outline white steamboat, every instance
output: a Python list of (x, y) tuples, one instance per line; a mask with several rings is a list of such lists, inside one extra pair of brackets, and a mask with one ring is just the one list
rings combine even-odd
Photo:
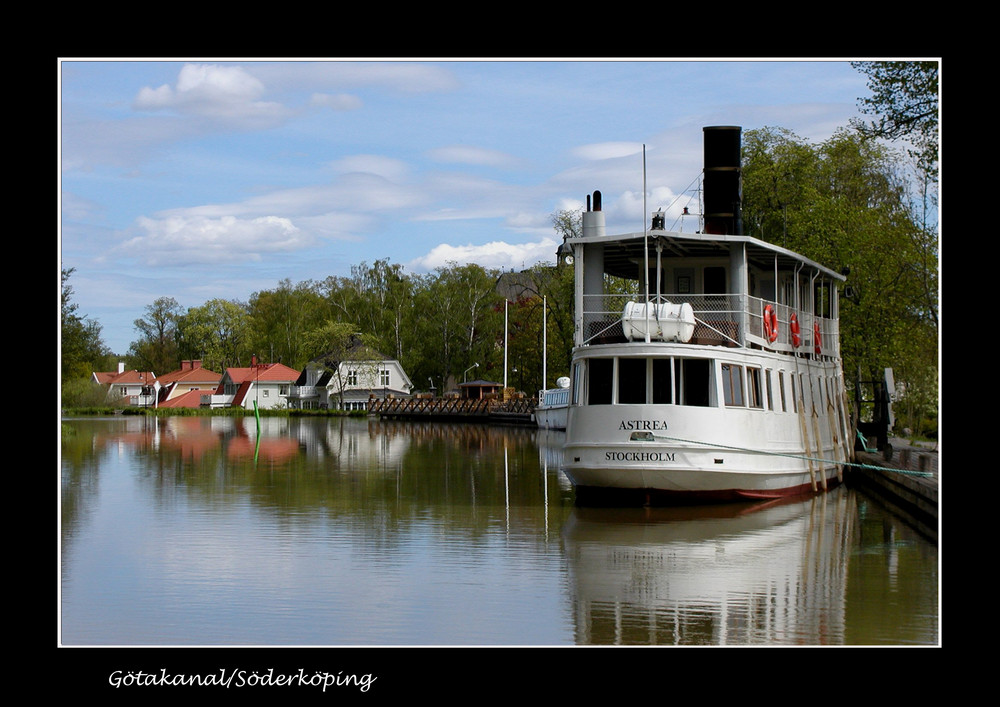
[(665, 231), (663, 213), (654, 214), (651, 227), (636, 233), (607, 236), (599, 191), (584, 215), (582, 236), (566, 240), (559, 255), (571, 255), (575, 273), (575, 335), (563, 470), (576, 488), (578, 502), (613, 501), (622, 493), (636, 494), (642, 502), (716, 502), (779, 497), (826, 490), (837, 484), (852, 455), (839, 347), (838, 286), (846, 277), (789, 250), (743, 234), (741, 212), (740, 127), (705, 127), (704, 217), (701, 230), (693, 234)]

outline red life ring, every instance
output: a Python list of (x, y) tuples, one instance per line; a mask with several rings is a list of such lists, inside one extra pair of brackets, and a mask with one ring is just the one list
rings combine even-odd
[(822, 338), (819, 323), (815, 321), (814, 326), (814, 343), (815, 345), (814, 349), (816, 354), (821, 354)]
[(793, 312), (790, 317), (789, 328), (790, 326), (791, 339), (793, 346), (797, 348), (801, 345), (800, 327), (797, 314)]
[(778, 338), (778, 320), (771, 305), (769, 304), (764, 308), (763, 319), (764, 332), (769, 342), (773, 343)]

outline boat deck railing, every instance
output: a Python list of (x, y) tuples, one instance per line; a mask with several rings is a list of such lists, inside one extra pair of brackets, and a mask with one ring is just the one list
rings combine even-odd
[[(790, 353), (806, 353), (816, 355), (832, 355), (839, 350), (839, 322), (835, 319), (821, 316), (787, 305), (751, 296), (731, 295), (697, 295), (665, 294), (656, 299), (677, 305), (687, 303), (691, 305), (695, 318), (694, 334), (688, 344), (711, 345), (729, 347), (756, 347)], [(622, 313), (628, 301), (642, 301), (642, 297), (634, 294), (612, 295), (584, 295), (582, 345), (626, 342), (622, 321)], [(775, 325), (770, 329), (765, 326), (765, 315)]]

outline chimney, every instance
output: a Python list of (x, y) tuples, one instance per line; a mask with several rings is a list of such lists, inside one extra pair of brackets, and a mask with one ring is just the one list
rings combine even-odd
[(123, 361), (119, 361), (118, 366), (118, 374), (120, 374), (124, 373), (125, 367), (124, 369), (125, 365)]
[(202, 361), (200, 360), (193, 360), (192, 359), (191, 364), (192, 369), (200, 369), (202, 366)]
[(741, 194), (741, 126), (712, 126), (703, 128), (704, 134), (704, 229), (706, 233), (721, 235), (742, 235)]

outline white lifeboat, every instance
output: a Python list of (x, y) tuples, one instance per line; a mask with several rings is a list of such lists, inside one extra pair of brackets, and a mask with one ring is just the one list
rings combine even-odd
[(692, 338), (695, 326), (695, 319), (692, 306), (688, 303), (678, 304), (667, 302), (651, 302), (647, 303), (628, 301), (625, 306), (622, 316), (622, 324), (625, 337), (630, 341), (637, 339), (646, 340), (647, 328), (650, 340), (665, 341), (674, 341), (686, 343)]

